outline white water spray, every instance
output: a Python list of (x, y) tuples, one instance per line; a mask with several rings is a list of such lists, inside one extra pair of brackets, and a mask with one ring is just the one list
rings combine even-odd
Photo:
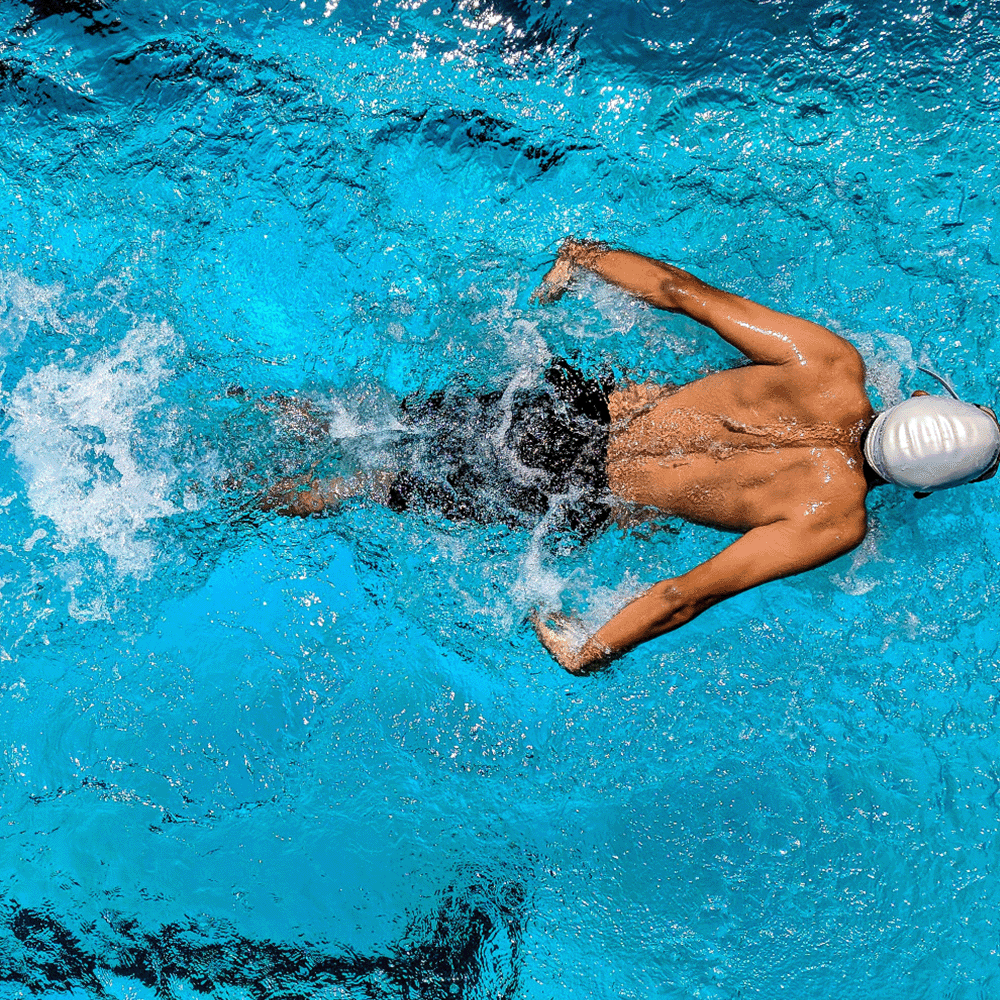
[[(141, 456), (149, 434), (141, 425), (141, 417), (161, 404), (158, 388), (173, 373), (168, 360), (179, 351), (181, 343), (167, 322), (137, 322), (120, 343), (79, 361), (67, 351), (67, 360), (27, 372), (13, 389), (9, 401), (7, 437), (27, 487), (28, 499), (35, 517), (49, 519), (57, 531), (54, 547), (67, 553), (92, 542), (110, 559), (118, 575), (144, 578), (150, 574), (156, 554), (153, 542), (141, 536), (153, 520), (174, 514), (178, 510), (167, 497), (178, 472), (168, 462)], [(164, 455), (161, 445), (166, 424), (158, 422), (156, 452)]]

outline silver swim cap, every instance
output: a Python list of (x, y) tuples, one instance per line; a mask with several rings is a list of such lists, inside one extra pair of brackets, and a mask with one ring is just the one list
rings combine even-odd
[(1000, 453), (1000, 428), (991, 416), (975, 405), (956, 399), (939, 396), (922, 395), (913, 397), (879, 414), (871, 426), (864, 444), (865, 456), (871, 467), (886, 481), (913, 490), (931, 492), (961, 485), (977, 478), (991, 468)]

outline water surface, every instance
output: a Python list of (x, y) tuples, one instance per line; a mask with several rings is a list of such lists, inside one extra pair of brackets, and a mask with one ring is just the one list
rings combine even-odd
[(879, 404), (931, 385), (914, 365), (930, 364), (977, 402), (994, 397), (998, 348), (1000, 8), (995, 2), (479, 2), (19, 0), (0, 13), (0, 353), (3, 459), (0, 463), (0, 992), (7, 995), (282, 997), (777, 997), (987, 998), (997, 994), (997, 667), (998, 530), (995, 482), (916, 501), (900, 490), (872, 498), (872, 534), (861, 549), (825, 568), (739, 596), (585, 682), (559, 672), (522, 622), (538, 601), (600, 620), (636, 592), (717, 552), (727, 536), (689, 525), (633, 535), (612, 531), (582, 551), (544, 548), (529, 533), (401, 515), (360, 503), (311, 522), (242, 516), (235, 501), (257, 482), (315, 459), (268, 396), (295, 393), (334, 414), (329, 464), (376, 461), (401, 397), (459, 378), (500, 388), (559, 354), (587, 369), (680, 382), (736, 359), (712, 334), (680, 318), (653, 314), (592, 281), (544, 311), (527, 297), (567, 232), (629, 245), (778, 308), (817, 319), (860, 345)]

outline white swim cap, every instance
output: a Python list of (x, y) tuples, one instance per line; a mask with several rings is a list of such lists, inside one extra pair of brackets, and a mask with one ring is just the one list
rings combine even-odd
[(1000, 429), (995, 419), (975, 405), (956, 399), (939, 396), (923, 395), (913, 397), (879, 414), (871, 426), (864, 444), (865, 457), (872, 468), (887, 482), (923, 492), (931, 492), (961, 485), (979, 477), (993, 466), (1000, 454)]

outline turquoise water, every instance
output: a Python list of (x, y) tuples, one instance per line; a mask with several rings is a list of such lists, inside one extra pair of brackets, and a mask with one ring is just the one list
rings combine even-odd
[[(691, 322), (649, 312), (593, 282), (544, 311), (527, 299), (564, 233), (618, 241), (851, 337), (868, 360), (873, 398), (889, 403), (928, 383), (915, 364), (942, 370), (973, 400), (995, 399), (999, 292), (1000, 3), (609, 2), (279, 0), (251, 3), (38, 0), (6, 3), (0, 16), (0, 435), (0, 995), (298, 997), (998, 998), (997, 848), (997, 481), (916, 501), (901, 491), (873, 496), (871, 537), (852, 557), (733, 599), (590, 680), (572, 679), (547, 659), (522, 621), (536, 602), (577, 611), (596, 623), (639, 590), (716, 552), (727, 536), (681, 524), (635, 536), (612, 531), (582, 550), (549, 549), (525, 532), (456, 524), (352, 503), (331, 518), (292, 522), (240, 509), (261, 481), (316, 460), (347, 469), (379, 460), (400, 397), (459, 376), (497, 387), (540, 370), (550, 352), (636, 377), (691, 378), (734, 357)], [(330, 442), (311, 443), (268, 396), (294, 393), (333, 414)]]

